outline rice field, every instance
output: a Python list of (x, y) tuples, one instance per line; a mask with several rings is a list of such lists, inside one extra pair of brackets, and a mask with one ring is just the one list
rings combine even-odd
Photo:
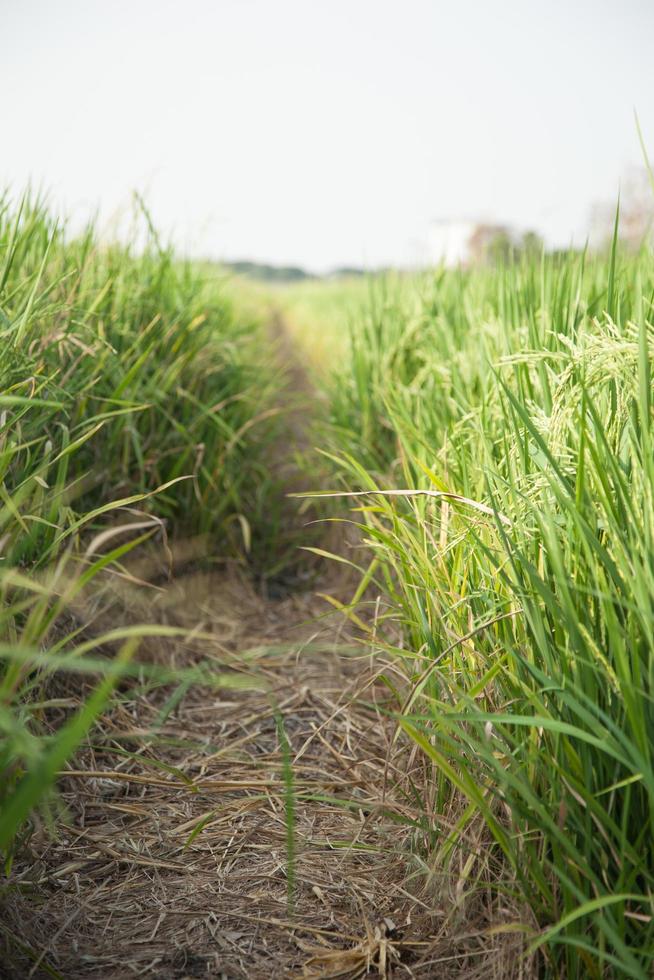
[(625, 258), (616, 244), (607, 259), (582, 254), (524, 262), (503, 269), (440, 274), (420, 289), (380, 298), (353, 332), (351, 362), (335, 381), (332, 416), (334, 474), (350, 501), (372, 555), (363, 577), (375, 585), (368, 602), (375, 604), (371, 643), (394, 653), (406, 672), (408, 687), (394, 692), (396, 726), (424, 755), (427, 779), (417, 791), (425, 806), (427, 866), (434, 877), (452, 869), (466, 897), (483, 888), (520, 898), (529, 914), (515, 927), (530, 932), (529, 947), (541, 951), (543, 976), (649, 976), (653, 946), (652, 921), (652, 578), (651, 326), (652, 254)]
[[(0, 843), (4, 864), (3, 900), (11, 899), (13, 866), (28, 863), (33, 837), (61, 833), (57, 786), (117, 702), (142, 694), (144, 679), (177, 704), (193, 686), (212, 684), (240, 690), (253, 679), (225, 655), (192, 669), (143, 656), (155, 640), (195, 642), (207, 624), (161, 622), (146, 603), (135, 616), (102, 600), (116, 581), (127, 591), (146, 575), (157, 586), (190, 540), (194, 565), (232, 567), (259, 584), (287, 552), (285, 493), (295, 491), (296, 539), (317, 560), (301, 589), (322, 595), (320, 612), (346, 624), (358, 657), (379, 665), (373, 681), (385, 694), (374, 703), (383, 751), (380, 814), (391, 810), (403, 831), (395, 863), (423, 907), (448, 910), (439, 943), (474, 932), (480, 975), (565, 978), (651, 977), (654, 954), (654, 476), (652, 394), (654, 267), (651, 251), (624, 253), (616, 234), (609, 254), (524, 255), (494, 266), (250, 290), (231, 286), (210, 267), (184, 264), (151, 233), (145, 250), (101, 243), (93, 229), (72, 238), (39, 201), (6, 201), (0, 212), (0, 726)], [(300, 763), (276, 715), (289, 913), (292, 918)], [(402, 976), (401, 940), (395, 961), (378, 936), (373, 952), (338, 961), (312, 954), (305, 976)], [(290, 439), (299, 415), (288, 410), (301, 365), (315, 387), (304, 394), (304, 436)], [(319, 548), (306, 513), (317, 506), (326, 532)], [(457, 945), (451, 976), (476, 975)], [(436, 967), (412, 954), (413, 976), (434, 976)], [(510, 940), (513, 953), (498, 966), (495, 949)], [(284, 325), (284, 343), (267, 328), (273, 315)], [(62, 695), (60, 676), (73, 677), (75, 697)], [(368, 710), (369, 686), (357, 692), (357, 710)], [(312, 794), (317, 814), (334, 802)]]
[(107, 570), (130, 581), (124, 562), (131, 551), (156, 537), (163, 546), (162, 574), (168, 561), (167, 525), (196, 542), (196, 554), (216, 553), (244, 558), (256, 547), (266, 547), (261, 497), (271, 476), (263, 458), (278, 414), (270, 399), (275, 377), (257, 352), (259, 327), (238, 317), (223, 293), (189, 266), (178, 263), (155, 239), (138, 256), (129, 247), (100, 245), (92, 229), (71, 240), (39, 201), (26, 199), (17, 206), (5, 199), (0, 210), (0, 587), (1, 711), (3, 738), (0, 753), (1, 845), (9, 871), (15, 842), (34, 806), (45, 797), (58, 771), (101, 712), (121, 672), (109, 671), (76, 715), (64, 719), (54, 738), (47, 723), (49, 678), (59, 670), (98, 674), (96, 652), (110, 641), (119, 644), (116, 663), (130, 662), (140, 638), (158, 629), (119, 623), (111, 630), (93, 628), (91, 614), (74, 612), (94, 578)]

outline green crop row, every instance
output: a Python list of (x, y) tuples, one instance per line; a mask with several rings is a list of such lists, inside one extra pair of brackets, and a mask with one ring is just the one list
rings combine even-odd
[(654, 958), (654, 449), (652, 360), (654, 356), (654, 259), (647, 249), (636, 257), (621, 256), (616, 241), (609, 256), (530, 256), (500, 267), (445, 272), (375, 292), (375, 299), (351, 331), (351, 360), (337, 371), (332, 394), (331, 448), (343, 493), (361, 492), (351, 503), (373, 557), (365, 577), (377, 585), (375, 639), (396, 655), (407, 675), (405, 691), (388, 678), (397, 726), (421, 749), (429, 776), (415, 792), (423, 811), (423, 856), (439, 881), (455, 875), (468, 897), (489, 886), (496, 899), (530, 910), (514, 922), (541, 956), (544, 976), (559, 977), (650, 977)]
[[(274, 438), (278, 412), (271, 399), (280, 379), (262, 348), (259, 326), (238, 316), (216, 276), (177, 260), (151, 230), (144, 248), (102, 243), (93, 227), (73, 237), (37, 200), (15, 205), (7, 198), (0, 202), (0, 808), (0, 849), (9, 855), (15, 835), (105, 704), (140, 637), (165, 628), (128, 626), (100, 636), (75, 610), (95, 579), (109, 567), (120, 573), (128, 552), (154, 535), (191, 536), (201, 542), (201, 556), (267, 554), (274, 529), (267, 510), (266, 489), (272, 482), (266, 451)], [(73, 714), (65, 713), (52, 729), (52, 674), (63, 669), (102, 677), (98, 686)], [(118, 649), (116, 659), (87, 661), (97, 647)]]

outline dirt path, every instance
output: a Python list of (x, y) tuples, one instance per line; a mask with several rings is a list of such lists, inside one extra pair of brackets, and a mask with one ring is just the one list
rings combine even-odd
[[(434, 894), (424, 901), (424, 869), (408, 857), (424, 839), (414, 787), (425, 786), (420, 759), (398, 744), (389, 752), (395, 729), (384, 710), (388, 693), (377, 677), (395, 668), (370, 659), (337, 617), (324, 618), (326, 604), (299, 589), (281, 600), (265, 599), (238, 575), (197, 573), (159, 589), (155, 605), (159, 618), (203, 632), (205, 639), (151, 647), (149, 656), (163, 663), (187, 666), (200, 658), (266, 689), (214, 690), (193, 686), (171, 698), (171, 690), (148, 688), (127, 694), (94, 735), (92, 745), (76, 756), (60, 786), (67, 812), (54, 837), (43, 827), (14, 868), (2, 926), (5, 978), (60, 976), (68, 980), (158, 978), (413, 977), (471, 977), (477, 973), (486, 938), (466, 928), (459, 949), (452, 941), (452, 905), (444, 910)], [(289, 420), (288, 474), (294, 473), (289, 455), (305, 437), (298, 409)], [(293, 364), (293, 387), (309, 395), (300, 365)], [(292, 357), (278, 320), (275, 325), (285, 357)], [(74, 704), (80, 690), (62, 692)]]
[[(10, 927), (65, 978), (214, 977), (360, 976), (374, 964), (373, 975), (432, 976), (418, 965), (435, 924), (406, 884), (406, 828), (393, 829), (387, 813), (411, 816), (410, 808), (394, 792), (383, 802), (383, 783), (389, 726), (375, 709), (373, 675), (334, 625), (304, 622), (315, 611), (308, 596), (268, 604), (225, 580), (221, 596), (210, 596), (218, 623), (237, 600), (242, 614), (229, 646), (243, 644), (254, 674), (268, 682), (269, 692), (190, 690), (150, 747), (141, 738), (151, 727), (161, 706), (146, 695), (112, 714), (94, 748), (75, 760), (75, 772), (63, 781), (63, 795), (70, 812), (55, 841), (33, 842), (37, 864), (16, 869), (14, 881), (33, 886), (13, 900)], [(289, 867), (288, 826), (289, 789), (279, 728), (280, 716), (293, 763), (294, 857)], [(202, 582), (195, 582), (194, 595), (202, 595)], [(115, 748), (137, 754), (116, 757)], [(294, 880), (289, 906), (289, 873)], [(34, 976), (48, 975), (37, 966)]]

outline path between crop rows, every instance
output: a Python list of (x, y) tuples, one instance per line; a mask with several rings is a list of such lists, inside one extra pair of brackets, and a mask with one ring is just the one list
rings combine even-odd
[[(433, 929), (431, 918), (406, 887), (406, 867), (401, 851), (407, 833), (392, 826), (381, 813), (388, 727), (375, 712), (353, 702), (359, 692), (371, 705), (375, 696), (369, 665), (351, 652), (342, 652), (338, 629), (302, 624), (312, 609), (308, 596), (267, 604), (239, 583), (199, 578), (188, 592), (201, 609), (204, 626), (231, 624), (230, 647), (242, 642), (258, 678), (266, 678), (270, 691), (231, 690), (218, 693), (192, 688), (160, 731), (156, 745), (142, 744), (162, 705), (145, 694), (113, 711), (95, 748), (79, 755), (61, 789), (70, 814), (55, 839), (32, 842), (38, 859), (23, 875), (36, 887), (13, 902), (11, 928), (65, 978), (358, 976), (373, 962), (391, 975), (432, 976), (417, 966)], [(286, 792), (274, 704), (278, 709), (294, 761), (295, 829), (295, 902), (288, 908)], [(141, 753), (135, 759), (113, 755), (115, 747)], [(164, 762), (190, 782), (152, 765)], [(390, 798), (390, 809), (407, 813), (402, 801)], [(395, 975), (389, 968), (403, 960), (408, 967)]]
[[(300, 591), (279, 601), (265, 600), (237, 574), (196, 574), (183, 577), (158, 591), (156, 606), (160, 620), (192, 627), (216, 639), (154, 644), (148, 655), (161, 662), (183, 666), (213, 657), (218, 668), (266, 685), (266, 690), (190, 688), (168, 712), (155, 741), (149, 737), (171, 691), (133, 693), (105, 719), (91, 746), (76, 756), (60, 786), (67, 813), (54, 838), (45, 828), (30, 840), (31, 854), (16, 864), (12, 878), (17, 889), (5, 909), (4, 929), (13, 933), (27, 954), (3, 973), (10, 978), (61, 976), (67, 980), (167, 978), (416, 977), (508, 976), (481, 928), (462, 927), (451, 904), (424, 890), (424, 875), (411, 874), (411, 825), (420, 815), (411, 801), (411, 784), (424, 785), (420, 758), (399, 744), (389, 751), (396, 729), (383, 710), (389, 692), (376, 679), (384, 667), (345, 631), (342, 618), (324, 618), (326, 603)], [(294, 809), (293, 861), (288, 852), (288, 759), (292, 760)], [(72, 685), (58, 693), (74, 702), (80, 692)], [(296, 442), (302, 440), (297, 417), (289, 423)], [(285, 755), (280, 740), (280, 717), (289, 747)], [(289, 906), (289, 874), (294, 877), (293, 900)]]

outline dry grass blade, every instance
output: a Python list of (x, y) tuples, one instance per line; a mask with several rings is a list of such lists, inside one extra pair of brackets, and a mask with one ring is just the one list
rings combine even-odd
[(457, 493), (427, 489), (372, 489), (360, 491), (324, 491), (309, 493), (290, 494), (291, 496), (302, 497), (335, 498), (352, 498), (376, 495), (389, 498), (398, 497), (404, 498), (423, 497), (451, 500), (458, 502), (488, 516), (498, 518), (506, 527), (511, 527), (512, 523), (510, 519), (487, 505)]

